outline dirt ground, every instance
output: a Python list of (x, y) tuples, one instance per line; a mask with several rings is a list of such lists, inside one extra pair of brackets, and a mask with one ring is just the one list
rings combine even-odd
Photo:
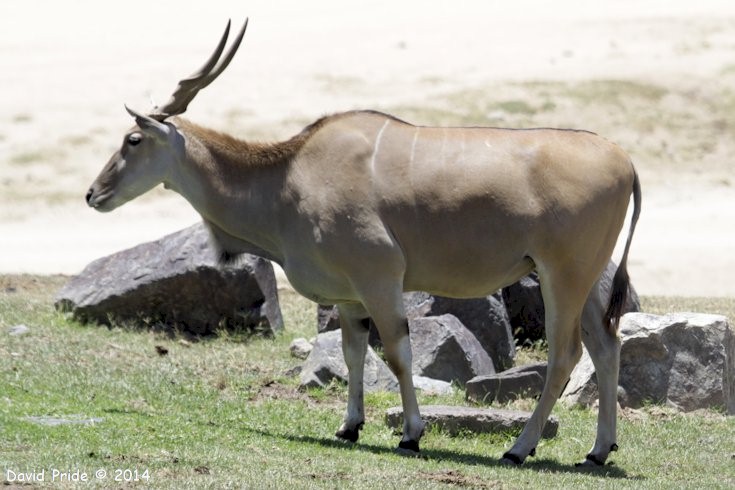
[(186, 115), (191, 119), (247, 139), (285, 139), (322, 114), (357, 108), (381, 109), (418, 124), (463, 124), (519, 127), (542, 126), (569, 127), (593, 130), (627, 149), (640, 171), (644, 191), (643, 212), (631, 254), (631, 275), (639, 293), (648, 295), (735, 296), (735, 82), (735, 3), (728, 1), (618, 1), (586, 2), (581, 0), (493, 2), (477, 0), (436, 6), (422, 1), (320, 2), (200, 2), (132, 0), (113, 4), (83, 0), (72, 2), (6, 0), (0, 3), (0, 83), (3, 93), (0, 115), (0, 272), (76, 273), (93, 259), (179, 229), (196, 221), (198, 216), (181, 197), (159, 189), (107, 215), (88, 210), (82, 198), (92, 180), (121, 141), (122, 134), (132, 123), (122, 104), (146, 110), (153, 100), (165, 101), (178, 80), (199, 67), (214, 46), (228, 17), (238, 23), (248, 15), (251, 21), (243, 46), (225, 74), (196, 98)]

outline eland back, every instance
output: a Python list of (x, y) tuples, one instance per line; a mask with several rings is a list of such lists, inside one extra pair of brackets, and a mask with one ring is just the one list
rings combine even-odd
[[(376, 111), (354, 111), (323, 117), (287, 141), (271, 144), (249, 143), (179, 118), (200, 89), (212, 82), (228, 66), (245, 33), (247, 21), (225, 54), (230, 23), (214, 53), (199, 71), (180, 81), (169, 102), (144, 114), (128, 109), (136, 122), (87, 193), (87, 203), (97, 211), (109, 211), (161, 184), (181, 194), (201, 214), (223, 259), (250, 252), (280, 263), (295, 290), (314, 301), (338, 305), (345, 360), (348, 368), (348, 402), (343, 424), (335, 435), (356, 442), (364, 422), (363, 373), (368, 334), (366, 319), (372, 318), (383, 341), (385, 356), (400, 385), (405, 420), (399, 451), (417, 454), (423, 427), (411, 377), (412, 356), (402, 292), (417, 290), (463, 299), (487, 295), (535, 270), (540, 278), (549, 351), (546, 383), (536, 409), (512, 448), (503, 455), (502, 462), (518, 465), (534, 452), (543, 427), (581, 353), (583, 341), (596, 367), (600, 399), (597, 438), (583, 465), (602, 465), (616, 445), (616, 400), (620, 345), (616, 330), (628, 289), (627, 258), (641, 203), (640, 183), (629, 157), (616, 145), (587, 131), (554, 129), (450, 128), (417, 126)], [(600, 298), (596, 283), (609, 260), (625, 219), (632, 194), (634, 206), (628, 238), (613, 284), (612, 298)]]

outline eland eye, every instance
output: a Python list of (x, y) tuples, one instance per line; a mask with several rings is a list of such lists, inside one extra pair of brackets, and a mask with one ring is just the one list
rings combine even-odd
[(127, 143), (132, 146), (138, 145), (142, 140), (142, 136), (138, 133), (134, 133), (129, 135), (127, 139)]

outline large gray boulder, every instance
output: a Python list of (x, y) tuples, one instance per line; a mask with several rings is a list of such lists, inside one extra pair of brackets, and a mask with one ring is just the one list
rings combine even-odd
[(534, 271), (515, 283), (502, 289), (502, 296), (510, 322), (514, 338), (521, 344), (545, 338), (545, 323), (544, 319), (545, 311), (541, 293), (538, 275)]
[[(702, 408), (725, 408), (731, 415), (735, 413), (735, 338), (726, 316), (691, 313), (679, 313), (662, 316), (639, 313), (624, 315), (619, 328), (622, 343), (619, 388), (619, 401), (621, 405), (635, 408), (649, 402), (669, 404), (683, 411), (690, 411)], [(591, 360), (586, 350), (581, 361), (574, 371), (562, 397), (573, 404), (590, 405), (598, 398), (596, 376)]]
[[(476, 433), (497, 433), (520, 432), (530, 417), (532, 413), (523, 411), (492, 409), (494, 408), (475, 408), (459, 406), (426, 405), (419, 408), (427, 429), (436, 428), (446, 431), (450, 435), (455, 436), (465, 432)], [(386, 411), (385, 420), (387, 426), (398, 431), (403, 425), (403, 407), (392, 407)], [(542, 437), (547, 439), (555, 437), (560, 423), (556, 417), (551, 416), (543, 428)]]
[(486, 404), (495, 403), (503, 404), (519, 398), (534, 398), (539, 397), (543, 389), (546, 377), (547, 363), (536, 363), (515, 367), (499, 373), (474, 377), (465, 384), (466, 397), (469, 401)]
[(725, 402), (725, 409), (727, 414), (731, 415), (735, 415), (735, 333), (732, 327), (726, 329), (723, 343), (725, 352), (725, 362), (723, 378), (723, 395)]
[(214, 333), (219, 329), (248, 329), (271, 335), (284, 328), (278, 298), (276, 281), (272, 265), (267, 260), (251, 255), (243, 255), (234, 264), (220, 265), (209, 239), (209, 233), (203, 224), (198, 224), (151, 242), (142, 244), (92, 262), (78, 275), (72, 278), (58, 293), (55, 304), (57, 309), (72, 312), (76, 319), (110, 325), (112, 321), (124, 321), (162, 323), (200, 336)]
[[(452, 314), (476, 337), (481, 346), (493, 361), (496, 370), (507, 369), (513, 365), (515, 354), (515, 345), (509, 321), (502, 298), (499, 293), (482, 298), (468, 299), (456, 299), (430, 295), (424, 292), (408, 292), (403, 295), (404, 307), (410, 326), (417, 318), (441, 316), (445, 314)], [(319, 305), (317, 309), (317, 332), (335, 330), (339, 328), (339, 315), (336, 307), (328, 305)], [(379, 348), (381, 344), (375, 325), (370, 321), (370, 345)]]
[(415, 389), (423, 391), (424, 393), (436, 395), (449, 395), (454, 393), (454, 389), (451, 383), (446, 381), (429, 378), (417, 375), (413, 375), (412, 378)]
[[(416, 318), (425, 316), (429, 313), (431, 305), (433, 301), (433, 297), (427, 293), (419, 292), (407, 292), (403, 294), (404, 307), (409, 324)], [(329, 305), (317, 304), (317, 329), (318, 333), (322, 333), (340, 329), (338, 308), (334, 305)], [(371, 318), (368, 323), (369, 335), (368, 344), (376, 349), (382, 349), (382, 341), (374, 323)]]
[[(429, 382), (421, 378), (464, 384), (465, 381), (477, 375), (493, 373), (494, 369), (492, 361), (474, 336), (453, 315), (444, 315), (440, 317), (417, 318), (411, 321), (410, 338), (413, 354), (412, 373), (421, 386)], [(348, 378), (347, 368), (344, 359), (341, 344), (341, 330), (331, 330), (317, 335), (313, 348), (301, 370), (301, 387), (326, 386), (333, 378), (346, 382)], [(364, 379), (366, 390), (383, 390), (394, 391), (398, 389), (397, 380), (383, 360), (378, 357), (372, 348), (368, 347)], [(439, 386), (443, 392), (447, 385), (433, 384), (427, 389), (432, 390)]]
[[(348, 371), (343, 357), (341, 331), (330, 331), (317, 335), (312, 349), (301, 370), (300, 388), (326, 387), (334, 378), (344, 383), (348, 382)], [(372, 348), (368, 347), (364, 371), (364, 387), (366, 391), (398, 391), (398, 381), (385, 363), (380, 359)]]
[(486, 297), (471, 299), (457, 299), (435, 296), (432, 303), (428, 314), (432, 316), (440, 316), (446, 314), (452, 314), (474, 335), (493, 361), (496, 371), (501, 371), (512, 367), (515, 359), (515, 345), (510, 322), (503, 299), (500, 292)]
[(466, 381), (478, 375), (491, 374), (495, 372), (492, 360), (472, 333), (453, 315), (447, 314), (439, 317), (429, 317), (417, 318), (411, 322), (409, 330), (413, 355), (413, 374), (446, 381), (455, 382), (463, 385)]
[[(502, 290), (502, 297), (506, 307), (513, 334), (518, 344), (529, 343), (545, 338), (545, 313), (538, 275), (534, 272)], [(611, 260), (602, 274), (596, 287), (600, 290), (600, 297), (605, 298), (605, 305), (609, 299), (614, 275), (617, 269), (617, 264)], [(637, 294), (631, 283), (625, 305), (624, 313), (640, 311), (640, 302)]]
[(339, 320), (339, 313), (337, 307), (334, 305), (317, 304), (317, 333), (324, 333), (326, 332), (340, 329)]
[[(410, 321), (416, 318), (427, 316), (431, 316), (431, 309), (434, 301), (434, 297), (424, 292), (407, 292), (402, 295), (407, 319)], [(337, 330), (340, 328), (338, 307), (332, 305), (317, 304), (317, 332), (321, 333), (333, 330)], [(372, 334), (375, 327), (371, 320), (370, 326)]]

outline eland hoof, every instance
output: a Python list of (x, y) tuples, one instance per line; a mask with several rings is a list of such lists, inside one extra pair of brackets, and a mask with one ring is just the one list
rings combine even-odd
[(591, 454), (586, 456), (584, 461), (575, 464), (575, 467), (590, 468), (596, 468), (604, 466), (606, 463), (595, 456)]
[(519, 457), (509, 452), (505, 452), (500, 460), (501, 464), (509, 466), (519, 466), (523, 464), (523, 460)]
[(398, 447), (395, 451), (400, 455), (410, 457), (420, 457), (420, 452), (419, 445), (418, 441), (409, 440), (407, 441), (400, 441)]
[(359, 428), (354, 429), (341, 429), (336, 432), (335, 435), (338, 439), (348, 442), (354, 443), (358, 441), (359, 437)]

